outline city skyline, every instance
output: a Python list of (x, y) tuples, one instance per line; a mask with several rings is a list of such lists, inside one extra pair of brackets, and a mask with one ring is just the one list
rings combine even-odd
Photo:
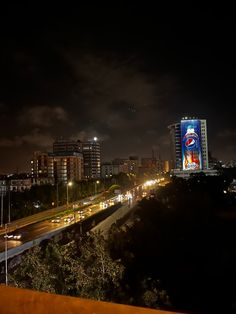
[(151, 7), (121, 2), (115, 5), (81, 4), (74, 12), (69, 6), (57, 7), (37, 7), (33, 4), (29, 7), (23, 8), (19, 5), (8, 6), (3, 10), (1, 22), (2, 48), (0, 54), (1, 83), (0, 90), (1, 133), (0, 140), (0, 172), (27, 171), (32, 152), (36, 150), (47, 151), (55, 139), (61, 136), (71, 139), (83, 139), (97, 136), (102, 142), (102, 161), (110, 160), (116, 157), (135, 155), (151, 156), (152, 147), (160, 152), (162, 159), (170, 159), (170, 140), (167, 125), (180, 120), (183, 115), (194, 116), (208, 121), (208, 135), (209, 149), (217, 159), (227, 160), (235, 159), (235, 140), (236, 132), (234, 119), (233, 70), (232, 14), (229, 9), (215, 8), (190, 10), (189, 14), (181, 13), (181, 8), (170, 12), (166, 7), (155, 10)]

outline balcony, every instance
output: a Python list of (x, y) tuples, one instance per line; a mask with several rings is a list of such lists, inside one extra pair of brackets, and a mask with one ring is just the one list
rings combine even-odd
[(27, 314), (31, 313), (38, 314), (64, 314), (68, 313), (73, 314), (123, 314), (177, 314), (179, 313), (166, 311), (143, 308), (119, 304), (110, 303), (78, 298), (39, 292), (11, 287), (0, 286), (0, 314), (19, 314), (23, 313)]

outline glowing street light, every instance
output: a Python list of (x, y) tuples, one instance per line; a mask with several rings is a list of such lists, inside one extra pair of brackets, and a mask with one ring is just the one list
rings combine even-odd
[(96, 181), (95, 182), (95, 196), (97, 193), (97, 185), (101, 182), (98, 180)]
[(68, 187), (73, 185), (73, 183), (71, 181), (67, 183), (67, 208), (69, 204), (68, 191)]
[(117, 197), (118, 202), (122, 202), (123, 200), (123, 195), (121, 194), (120, 193)]

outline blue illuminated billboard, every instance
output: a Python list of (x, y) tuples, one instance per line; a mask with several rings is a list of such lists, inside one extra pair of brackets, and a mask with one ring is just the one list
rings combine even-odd
[(200, 120), (182, 120), (181, 123), (181, 135), (182, 157), (182, 169), (185, 170), (202, 170), (202, 165), (201, 142), (201, 124)]

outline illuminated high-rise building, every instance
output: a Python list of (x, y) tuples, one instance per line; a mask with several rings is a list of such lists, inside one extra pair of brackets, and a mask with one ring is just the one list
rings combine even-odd
[(207, 123), (205, 119), (201, 119), (200, 121), (201, 125), (201, 141), (202, 153), (203, 169), (208, 169), (209, 167), (208, 149), (207, 129)]
[(100, 178), (101, 170), (101, 149), (100, 144), (97, 138), (95, 137), (91, 140), (89, 140), (85, 142), (82, 142), (82, 150), (84, 161), (84, 174), (85, 178), (90, 179), (96, 178)]
[(81, 141), (79, 140), (76, 141), (72, 140), (61, 139), (57, 139), (53, 144), (53, 153), (80, 153), (82, 149), (81, 145)]
[(199, 171), (208, 169), (208, 152), (207, 129), (207, 124), (205, 119), (198, 119), (194, 118), (184, 117), (180, 122), (173, 124), (168, 127), (170, 131), (171, 141), (172, 169), (176, 169), (185, 171)]
[(181, 136), (180, 123), (175, 123), (168, 126), (168, 127), (170, 131), (171, 143), (171, 168), (174, 169), (181, 169), (181, 159), (182, 161), (181, 152)]

